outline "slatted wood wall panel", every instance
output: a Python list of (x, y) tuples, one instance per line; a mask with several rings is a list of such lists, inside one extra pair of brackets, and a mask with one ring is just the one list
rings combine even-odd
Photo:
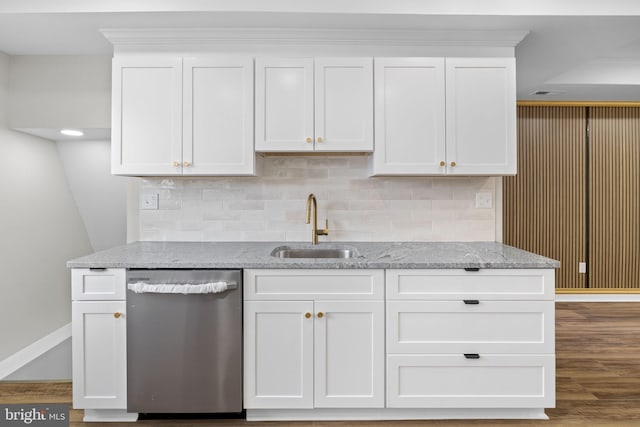
[(640, 108), (636, 107), (590, 107), (589, 176), (589, 207), (590, 211), (589, 232), (590, 269), (589, 274), (590, 288), (609, 288), (636, 289), (640, 288)]
[(520, 106), (518, 110), (518, 167), (517, 176), (503, 178), (503, 240), (507, 244), (559, 260), (562, 264), (556, 275), (556, 288), (585, 288), (585, 274), (578, 274), (578, 263), (586, 260), (585, 234), (586, 182), (586, 109), (581, 107)]

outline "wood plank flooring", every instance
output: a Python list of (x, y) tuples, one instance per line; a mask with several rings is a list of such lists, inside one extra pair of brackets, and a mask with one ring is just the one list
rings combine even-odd
[[(153, 426), (201, 427), (206, 426), (299, 427), (303, 426), (324, 427), (376, 427), (396, 426), (403, 427), (428, 426), (491, 426), (502, 425), (527, 426), (640, 426), (640, 303), (556, 303), (557, 395), (557, 408), (546, 410), (551, 420), (545, 421), (495, 420), (451, 421), (317, 422), (264, 423), (239, 420), (147, 420), (134, 423), (82, 423), (82, 411), (70, 410), (71, 427), (88, 426), (100, 427)], [(0, 403), (71, 403), (71, 385), (67, 383), (16, 383), (0, 382)]]

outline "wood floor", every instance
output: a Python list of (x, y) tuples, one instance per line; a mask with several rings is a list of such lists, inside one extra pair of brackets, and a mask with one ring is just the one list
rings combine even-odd
[[(546, 410), (551, 420), (545, 421), (486, 420), (482, 421), (397, 421), (389, 422), (305, 422), (275, 423), (247, 422), (243, 420), (148, 420), (135, 423), (82, 423), (82, 411), (70, 410), (71, 426), (117, 427), (128, 426), (177, 426), (181, 427), (198, 426), (248, 426), (256, 427), (275, 426), (296, 427), (300, 426), (329, 427), (364, 426), (396, 426), (403, 427), (426, 426), (488, 426), (503, 425), (526, 426), (640, 426), (640, 303), (556, 303), (557, 340), (557, 408)], [(0, 403), (71, 403), (71, 385), (67, 383), (12, 383), (0, 382)]]

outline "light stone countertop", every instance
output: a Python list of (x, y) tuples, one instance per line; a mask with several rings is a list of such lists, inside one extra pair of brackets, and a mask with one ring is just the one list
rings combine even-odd
[(71, 260), (66, 265), (71, 268), (205, 268), (232, 269), (246, 268), (327, 269), (353, 268), (366, 269), (438, 269), (471, 268), (511, 269), (520, 268), (559, 268), (560, 262), (497, 242), (340, 242), (320, 243), (317, 248), (350, 248), (358, 251), (360, 257), (348, 259), (280, 259), (270, 255), (274, 248), (285, 246), (293, 248), (310, 248), (315, 246), (308, 243), (296, 242), (135, 242)]

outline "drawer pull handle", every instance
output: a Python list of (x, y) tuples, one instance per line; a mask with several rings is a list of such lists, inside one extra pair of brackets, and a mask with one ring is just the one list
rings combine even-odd
[(103, 272), (107, 270), (107, 268), (90, 267), (89, 270), (93, 272)]
[(480, 268), (476, 267), (467, 267), (469, 268), (465, 268), (463, 269), (467, 272), (479, 272), (480, 270)]
[(322, 318), (324, 317), (324, 313), (322, 312), (318, 312), (317, 315), (318, 318)]
[(480, 355), (478, 354), (464, 354), (464, 357), (467, 359), (479, 359), (480, 357)]
[(477, 305), (479, 304), (479, 300), (469, 300), (465, 299), (464, 302), (464, 304), (471, 305)]
[(305, 312), (305, 318), (309, 319), (311, 317), (311, 313), (307, 312), (306, 314)]
[(118, 319), (119, 318), (123, 315), (121, 314), (123, 313), (117, 312), (114, 313), (114, 318)]

